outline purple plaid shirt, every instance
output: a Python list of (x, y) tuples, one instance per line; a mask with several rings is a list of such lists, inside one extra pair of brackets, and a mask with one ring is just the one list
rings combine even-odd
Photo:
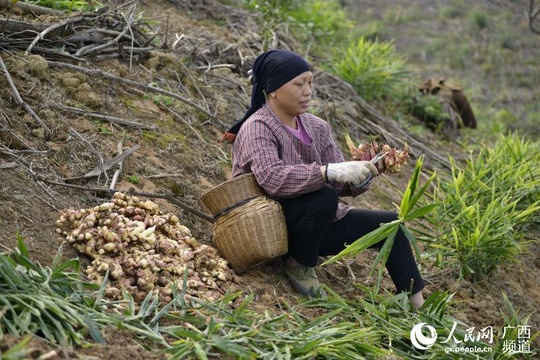
[[(318, 190), (324, 186), (325, 182), (320, 170), (321, 165), (345, 161), (343, 155), (336, 143), (330, 128), (325, 121), (314, 115), (307, 113), (300, 115), (303, 126), (312, 140), (312, 144), (305, 144), (289, 132), (284, 125), (274, 114), (266, 103), (250, 117), (242, 126), (233, 145), (233, 176), (238, 176), (242, 174), (252, 172), (260, 186), (272, 197), (278, 198), (295, 197)], [(351, 191), (350, 187), (335, 183), (333, 185), (341, 196), (355, 196), (364, 191)], [(339, 202), (335, 220), (341, 219), (353, 207)]]

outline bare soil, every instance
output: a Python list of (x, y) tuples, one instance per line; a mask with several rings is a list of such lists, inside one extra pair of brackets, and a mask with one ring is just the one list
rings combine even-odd
[[(157, 82), (159, 86), (179, 93), (218, 113), (215, 118), (208, 118), (186, 103), (97, 76), (90, 76), (77, 71), (43, 64), (38, 57), (29, 58), (13, 51), (1, 54), (12, 79), (24, 100), (53, 131), (49, 134), (15, 102), (5, 76), (0, 76), (0, 140), (0, 237), (3, 249), (14, 249), (18, 233), (24, 239), (34, 259), (45, 265), (50, 263), (61, 245), (55, 230), (60, 211), (67, 208), (79, 209), (91, 207), (109, 200), (110, 195), (51, 183), (83, 175), (94, 169), (101, 159), (109, 159), (117, 155), (117, 147), (120, 141), (124, 150), (139, 143), (141, 148), (123, 161), (122, 171), (115, 189), (172, 194), (178, 201), (205, 212), (198, 200), (203, 193), (230, 177), (230, 146), (219, 141), (223, 130), (243, 113), (248, 102), (250, 89), (245, 74), (249, 61), (262, 50), (252, 19), (215, 1), (193, 2), (160, 1), (139, 1), (139, 8), (147, 16), (162, 22), (159, 34), (162, 44), (130, 68), (128, 59), (101, 60), (90, 65), (104, 71), (146, 84)], [(438, 288), (455, 292), (454, 315), (472, 326), (502, 326), (504, 307), (501, 292), (505, 292), (522, 315), (531, 314), (530, 324), (538, 332), (540, 288), (538, 246), (536, 241), (520, 263), (506, 269), (500, 269), (488, 279), (474, 283), (459, 281), (431, 265), (428, 259), (420, 261), (427, 282), (426, 295)], [(97, 345), (82, 349), (58, 350), (36, 339), (31, 342), (34, 357), (56, 351), (57, 358), (106, 359), (165, 359), (158, 351), (142, 348), (130, 333), (110, 328), (106, 333), (107, 346)], [(280, 274), (281, 262), (275, 261), (238, 276), (239, 287), (256, 294), (254, 306), (264, 309), (274, 307), (282, 297), (293, 303), (298, 302), (298, 296)], [(372, 285), (374, 280), (368, 276), (374, 254), (368, 251), (348, 261), (356, 274), (353, 281), (345, 264), (335, 264), (318, 270), (322, 281), (344, 297), (363, 296), (355, 284)], [(366, 195), (345, 201), (362, 207), (391, 209), (399, 201), (399, 190), (405, 187), (414, 164), (414, 158), (401, 174), (380, 177)], [(166, 200), (155, 199), (163, 212), (175, 213), (198, 241), (211, 245), (212, 224)], [(158, 130), (141, 130), (65, 111), (58, 105), (78, 107), (148, 125), (156, 125)], [(67, 184), (90, 187), (109, 187), (115, 168), (97, 177), (71, 181)], [(332, 108), (337, 102), (320, 102), (319, 107), (338, 129), (342, 113)], [(445, 156), (455, 145), (437, 141), (434, 135), (430, 141), (433, 150)], [(18, 340), (6, 336), (0, 343), (0, 349), (7, 349)], [(391, 283), (385, 278), (384, 289), (392, 292)], [(79, 255), (65, 247), (66, 257)], [(117, 2), (105, 1), (112, 7)]]

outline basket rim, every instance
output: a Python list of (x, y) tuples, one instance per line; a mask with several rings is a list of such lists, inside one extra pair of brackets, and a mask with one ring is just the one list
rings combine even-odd
[(251, 172), (247, 173), (245, 173), (231, 178), (223, 182), (222, 182), (211, 189), (207, 191), (200, 196), (201, 199), (209, 195), (209, 194), (214, 192), (235, 182), (251, 177), (255, 178), (254, 174)]
[(267, 194), (258, 183), (253, 173), (249, 172), (234, 177), (221, 183), (209, 190), (199, 197), (199, 202), (205, 206), (210, 212), (214, 216), (224, 210), (235, 206), (235, 205), (248, 199)]

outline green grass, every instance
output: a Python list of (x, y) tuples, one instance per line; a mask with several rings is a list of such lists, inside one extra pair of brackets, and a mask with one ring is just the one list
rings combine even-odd
[(496, 143), (484, 147), (472, 154), (462, 167), (451, 157), (452, 168), (448, 174), (441, 173), (434, 191), (431, 195), (430, 202), (436, 201), (440, 205), (425, 217), (429, 224), (422, 233), (440, 263), (459, 267), (459, 276), (473, 280), (482, 278), (497, 268), (507, 266), (520, 261), (520, 257), (526, 249), (530, 228), (537, 226), (540, 219), (540, 169), (536, 165), (540, 160), (540, 151), (538, 143), (528, 141), (515, 135), (500, 136)]
[(302, 6), (295, 7), (290, 13), (290, 17), (295, 20), (292, 23), (291, 31), (295, 38), (299, 40), (315, 56), (326, 57), (328, 47), (338, 47), (348, 42), (354, 27), (354, 23), (347, 15), (337, 0), (309, 0), (302, 2)]
[(141, 180), (138, 176), (134, 175), (129, 175), (127, 178), (128, 182), (135, 185), (139, 184), (141, 181)]
[(70, 12), (81, 11), (91, 11), (103, 6), (103, 4), (97, 1), (71, 0), (32, 0), (26, 2), (32, 3), (37, 5), (54, 9), (66, 11)]
[(353, 27), (353, 22), (348, 16), (337, 0), (308, 0), (300, 2), (292, 0), (243, 0), (244, 6), (256, 15), (260, 27), (259, 34), (262, 40), (264, 51), (268, 49), (282, 33), (294, 38), (302, 45), (303, 49), (294, 49), (302, 54), (304, 49), (318, 56), (326, 57), (328, 46), (339, 46), (350, 38)]
[(325, 66), (327, 70), (337, 75), (350, 84), (357, 92), (361, 96), (367, 100), (376, 100), (392, 98), (396, 97), (399, 89), (405, 84), (410, 74), (406, 67), (406, 59), (402, 56), (396, 53), (393, 42), (387, 42), (371, 41), (363, 37), (345, 47), (336, 49), (333, 54), (332, 60)]
[(22, 336), (28, 334), (39, 334), (50, 342), (64, 346), (84, 343), (87, 336), (98, 342), (102, 339), (98, 323), (106, 318), (98, 311), (87, 306), (90, 299), (89, 292), (100, 288), (82, 281), (79, 274), (80, 264), (77, 259), (60, 262), (61, 257), (57, 256), (51, 267), (43, 267), (31, 260), (21, 237), (17, 251), (9, 255), (0, 254), (0, 306), (3, 312), (0, 322), (0, 337), (6, 333), (16, 336)]
[[(0, 297), (5, 312), (0, 322), (0, 341), (6, 333), (21, 337), (20, 341), (9, 349), (3, 349), (2, 359), (24, 359), (28, 354), (24, 349), (30, 339), (29, 334), (49, 340), (52, 346), (65, 349), (68, 345), (77, 344), (85, 346), (102, 340), (100, 331), (105, 326), (117, 327), (129, 332), (147, 348), (167, 354), (170, 359), (204, 359), (215, 358), (256, 359), (375, 359), (392, 358), (415, 359), (476, 359), (475, 353), (448, 354), (446, 348), (453, 343), (445, 344), (445, 339), (454, 338), (470, 347), (475, 346), (491, 349), (490, 358), (505, 358), (504, 341), (511, 341), (518, 336), (517, 330), (507, 332), (504, 338), (495, 336), (493, 340), (467, 338), (470, 329), (477, 334), (482, 330), (472, 328), (451, 316), (453, 294), (438, 290), (427, 298), (425, 304), (417, 311), (410, 310), (406, 293), (396, 295), (376, 293), (372, 289), (359, 287), (363, 295), (348, 300), (329, 289), (329, 295), (324, 299), (304, 299), (293, 305), (282, 299), (276, 302), (276, 306), (262, 311), (255, 303), (255, 293), (225, 293), (221, 299), (213, 302), (206, 302), (178, 291), (173, 293), (173, 301), (160, 307), (158, 299), (150, 293), (142, 303), (136, 304), (131, 296), (125, 292), (125, 301), (112, 303), (102, 300), (103, 286), (97, 291), (85, 291), (79, 274), (73, 272), (78, 266), (77, 261), (57, 262), (50, 268), (41, 266), (30, 259), (21, 238), (18, 249), (13, 253), (0, 255), (2, 282), (0, 286)], [(411, 342), (412, 328), (423, 323), (432, 327), (437, 335), (432, 347), (427, 350), (417, 349)], [(503, 294), (507, 308), (502, 314), (505, 326), (521, 327), (528, 326), (528, 316), (522, 317)], [(539, 335), (533, 331), (530, 335), (531, 342)], [(532, 353), (523, 355), (523, 359), (533, 359)], [(72, 318), (78, 319), (74, 328)], [(32, 293), (23, 290), (32, 289)]]

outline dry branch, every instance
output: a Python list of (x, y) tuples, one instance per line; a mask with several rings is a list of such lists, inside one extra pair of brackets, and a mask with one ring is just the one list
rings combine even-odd
[(2, 29), (2, 32), (6, 34), (13, 33), (22, 33), (27, 31), (31, 33), (35, 33), (43, 31), (51, 26), (49, 24), (37, 23), (29, 23), (24, 21), (20, 21), (15, 19), (0, 18), (0, 29)]
[(158, 127), (155, 125), (147, 125), (132, 121), (122, 118), (104, 114), (92, 112), (77, 108), (58, 104), (54, 104), (49, 106), (69, 112), (85, 116), (87, 116), (103, 120), (109, 122), (136, 128), (143, 129), (153, 130)]
[[(111, 181), (111, 183), (109, 187), (110, 189), (114, 189), (119, 176), (122, 170), (123, 166), (123, 160), (119, 160), (121, 161), (118, 164), (118, 168), (115, 172)], [(122, 155), (123, 151), (123, 148), (122, 141), (120, 141), (117, 146), (117, 148), (118, 156)]]
[(130, 155), (141, 147), (141, 145), (136, 145), (114, 157), (96, 166), (93, 170), (86, 174), (82, 176), (66, 179), (63, 180), (68, 181), (81, 179), (93, 177), (97, 176), (107, 171), (120, 162), (125, 158)]
[[(28, 23), (23, 21), (0, 18), (0, 28), (3, 35), (0, 39), (0, 46), (5, 49), (25, 49), (25, 56), (33, 52), (40, 53), (46, 56), (58, 58), (73, 58), (79, 60), (90, 56), (97, 58), (114, 56), (119, 57), (125, 56), (128, 50), (130, 57), (147, 53), (154, 48), (149, 46), (151, 40), (146, 36), (147, 24), (138, 20), (133, 20), (134, 6), (130, 11), (129, 19), (125, 18), (122, 14), (114, 11), (104, 12), (99, 11), (79, 14), (63, 19), (59, 19), (53, 24), (40, 24)], [(38, 42), (46, 42), (45, 46), (37, 47)]]
[(35, 38), (31, 43), (25, 52), (24, 56), (28, 56), (32, 50), (32, 48), (36, 45), (38, 41), (42, 39), (49, 33), (53, 31), (62, 27), (64, 27), (69, 24), (78, 23), (76, 22), (81, 22), (86, 19), (83, 15), (78, 17), (70, 18), (65, 20), (61, 22), (50, 26), (38, 34)]
[(103, 44), (98, 45), (94, 44), (89, 45), (81, 48), (75, 53), (75, 56), (79, 57), (83, 55), (85, 55), (99, 51), (99, 50), (107, 48), (118, 43), (120, 39), (124, 37), (129, 29), (131, 24), (127, 24), (121, 32), (113, 39)]
[(149, 91), (172, 97), (181, 101), (193, 107), (211, 118), (215, 118), (217, 114), (212, 114), (207, 110), (189, 99), (178, 94), (165, 90), (117, 76), (98, 69), (92, 69), (70, 64), (59, 62), (49, 61), (49, 65), (54, 67), (65, 68), (78, 71), (90, 76), (97, 76), (116, 82)]
[(7, 169), (11, 168), (19, 166), (18, 165), (18, 164), (14, 162), (7, 162), (9, 163), (0, 164), (0, 169)]
[(213, 218), (208, 214), (196, 209), (191, 206), (184, 203), (178, 200), (170, 195), (164, 194), (149, 193), (132, 191), (133, 190), (125, 191), (105, 188), (80, 186), (76, 185), (63, 183), (44, 179), (40, 180), (51, 185), (56, 185), (70, 188), (78, 190), (100, 193), (107, 194), (113, 194), (117, 192), (122, 192), (134, 196), (139, 196), (153, 198), (157, 198), (164, 199), (178, 206), (184, 210), (189, 212), (208, 222), (213, 223)]
[(216, 64), (214, 65), (209, 63), (208, 66), (197, 66), (192, 68), (195, 69), (200, 70), (204, 70), (207, 72), (214, 69), (224, 69), (222, 68), (231, 69), (236, 69), (237, 66), (233, 64)]
[(129, 149), (120, 153), (120, 154), (106, 161), (102, 164), (100, 164), (90, 172), (84, 175), (83, 177), (86, 178), (97, 176), (106, 171), (110, 169), (117, 164), (121, 162), (128, 156), (139, 149), (140, 149), (141, 145), (135, 145)]
[(13, 0), (0, 0), (0, 8), (2, 8), (10, 10), (15, 9), (19, 9), (26, 13), (29, 13), (37, 15), (64, 15), (64, 12), (32, 4), (21, 1), (14, 2)]
[(16, 87), (2, 58), (0, 54), (0, 70), (4, 73), (7, 80), (11, 88), (16, 101), (19, 106), (23, 107), (24, 110), (37, 121), (46, 132), (50, 134), (52, 133), (48, 127), (43, 121), (22, 98)]

